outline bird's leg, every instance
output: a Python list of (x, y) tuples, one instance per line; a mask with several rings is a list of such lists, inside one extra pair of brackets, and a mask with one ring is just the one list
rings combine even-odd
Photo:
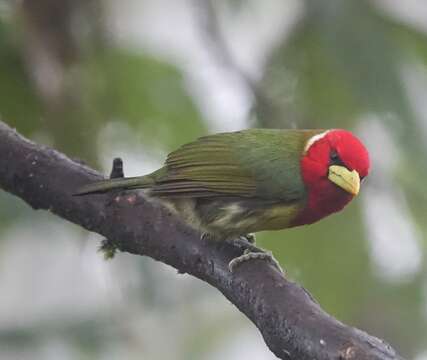
[(244, 248), (243, 255), (237, 257), (230, 261), (229, 268), (230, 272), (232, 272), (242, 263), (249, 260), (254, 259), (259, 259), (268, 260), (282, 273), (284, 273), (280, 265), (277, 261), (273, 256), (271, 252), (265, 250), (257, 247), (252, 243), (249, 242), (247, 236), (243, 236), (238, 239), (233, 241), (233, 243), (238, 245), (242, 250)]
[(247, 234), (240, 237), (240, 238), (244, 239), (251, 244), (254, 245), (256, 244), (256, 235), (253, 233), (249, 233)]
[[(241, 236), (236, 239), (226, 239), (225, 241), (229, 242), (235, 246), (237, 245), (243, 252), (243, 254), (231, 260), (228, 266), (231, 273), (242, 263), (252, 259), (261, 259), (270, 261), (282, 274), (284, 274), (283, 270), (280, 266), (276, 259), (273, 257), (272, 253), (261, 248), (256, 247), (254, 244), (255, 240), (255, 236), (252, 234), (247, 234), (249, 235)], [(213, 234), (207, 233), (201, 233), (201, 240), (208, 241), (218, 239)]]
[(238, 246), (243, 250), (246, 251), (246, 250), (250, 250), (251, 252), (258, 253), (264, 252), (264, 250), (255, 246), (255, 244), (249, 241), (248, 240), (246, 236), (242, 236), (237, 239), (230, 240), (231, 243)]

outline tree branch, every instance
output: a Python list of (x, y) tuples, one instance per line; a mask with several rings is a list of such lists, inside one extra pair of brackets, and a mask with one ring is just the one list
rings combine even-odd
[(99, 173), (66, 157), (53, 149), (30, 142), (0, 121), (0, 186), (5, 190), (21, 198), (35, 209), (44, 209), (85, 228), (103, 235), (115, 244), (120, 250), (140, 255), (146, 255), (174, 267), (181, 273), (188, 273), (214, 286), (257, 326), (270, 350), (280, 359), (316, 360), (337, 359), (376, 359), (381, 360), (402, 359), (388, 344), (359, 330), (343, 324), (324, 312), (305, 289), (285, 278), (268, 262), (257, 260), (244, 263), (232, 274), (228, 270), (228, 262), (240, 253), (241, 249), (228, 243), (200, 241), (200, 235), (187, 227), (161, 206), (147, 201), (135, 191), (117, 195), (96, 195), (74, 198), (71, 194), (77, 187), (102, 178)]

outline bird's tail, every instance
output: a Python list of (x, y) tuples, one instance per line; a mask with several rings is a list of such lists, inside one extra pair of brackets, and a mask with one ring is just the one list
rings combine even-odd
[(153, 184), (153, 179), (149, 176), (141, 176), (137, 177), (121, 178), (109, 179), (103, 180), (85, 185), (79, 188), (73, 195), (78, 196), (97, 193), (102, 193), (114, 190), (142, 189), (151, 187)]

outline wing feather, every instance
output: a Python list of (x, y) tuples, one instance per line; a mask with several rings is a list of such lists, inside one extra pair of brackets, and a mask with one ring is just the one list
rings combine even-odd
[(155, 184), (151, 189), (152, 194), (157, 196), (210, 197), (224, 196), (243, 197), (249, 197), (290, 201), (303, 198), (305, 191), (300, 175), (299, 163), (307, 138), (320, 131), (251, 129), (237, 132), (217, 134), (203, 137), (191, 143), (184, 145), (168, 155), (165, 166), (156, 178)]
[(174, 196), (209, 197), (229, 195), (246, 197), (253, 196), (256, 190), (255, 179), (241, 164), (235, 151), (236, 133), (226, 133), (202, 137), (194, 142), (185, 145), (168, 155), (165, 165), (167, 172), (156, 183), (152, 190), (153, 194), (159, 196)]

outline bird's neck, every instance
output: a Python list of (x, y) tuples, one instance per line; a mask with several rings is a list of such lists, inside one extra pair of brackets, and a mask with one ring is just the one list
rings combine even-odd
[(317, 184), (309, 188), (305, 207), (295, 219), (292, 223), (292, 226), (296, 226), (314, 223), (315, 222), (333, 213), (341, 210), (352, 200), (353, 196), (333, 184), (329, 181), (325, 181)]

